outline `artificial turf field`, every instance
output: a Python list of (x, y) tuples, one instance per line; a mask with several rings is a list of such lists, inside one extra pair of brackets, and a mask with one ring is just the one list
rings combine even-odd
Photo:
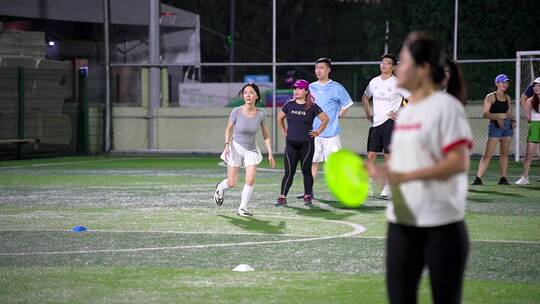
[[(225, 168), (219, 165), (217, 157), (115, 156), (71, 157), (0, 162), (0, 303), (374, 303), (386, 303), (384, 261), (386, 223), (384, 211), (387, 201), (371, 196), (360, 209), (342, 209), (329, 193), (320, 175), (316, 182), (314, 207), (308, 209), (293, 196), (303, 191), (301, 174), (297, 173), (286, 208), (274, 206), (282, 176), (280, 159), (277, 170), (269, 170), (265, 161), (258, 172), (254, 194), (249, 207), (256, 215), (252, 218), (241, 218), (234, 213), (239, 203), (241, 187), (227, 191), (224, 205), (218, 208), (212, 200), (215, 184), (225, 177)], [(536, 159), (531, 170), (531, 186), (497, 186), (498, 164), (495, 160), (484, 178), (485, 186), (470, 187), (466, 219), (471, 241), (463, 303), (540, 303), (540, 180), (540, 164)], [(423, 279), (420, 294), (420, 303), (430, 303), (429, 280)], [(509, 180), (512, 184), (519, 176), (521, 164), (510, 162)], [(238, 264), (250, 264), (255, 272), (232, 272)], [(85, 232), (72, 232), (71, 227), (82, 225), (90, 229)], [(474, 159), (471, 172), (475, 172), (477, 163)]]

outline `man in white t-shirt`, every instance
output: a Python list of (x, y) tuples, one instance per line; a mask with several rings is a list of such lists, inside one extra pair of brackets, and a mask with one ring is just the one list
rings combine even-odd
[[(370, 81), (362, 97), (364, 110), (368, 119), (372, 122), (372, 126), (369, 131), (367, 148), (368, 154), (368, 162), (374, 164), (378, 153), (384, 153), (385, 161), (389, 159), (390, 153), (389, 147), (395, 120), (397, 117), (397, 113), (404, 99), (410, 96), (409, 92), (403, 89), (397, 88), (397, 78), (393, 75), (397, 62), (397, 58), (390, 54), (386, 54), (381, 57), (380, 69), (381, 74)], [(385, 185), (381, 194), (382, 197), (388, 197), (390, 193), (389, 185)], [(373, 104), (373, 109), (371, 109), (370, 102), (370, 98), (372, 98)]]

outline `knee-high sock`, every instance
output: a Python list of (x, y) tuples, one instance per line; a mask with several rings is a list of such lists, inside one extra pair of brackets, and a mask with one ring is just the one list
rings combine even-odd
[(223, 181), (219, 183), (217, 187), (219, 192), (222, 193), (227, 189), (231, 187), (228, 186), (228, 179), (224, 179)]
[(249, 202), (251, 198), (253, 191), (254, 186), (245, 184), (243, 188), (242, 193), (240, 207), (242, 209), (246, 209), (247, 205)]

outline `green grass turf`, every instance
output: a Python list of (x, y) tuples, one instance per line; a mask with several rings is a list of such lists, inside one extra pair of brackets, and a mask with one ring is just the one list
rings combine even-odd
[[(225, 168), (219, 166), (217, 157), (98, 156), (0, 162), (0, 302), (48, 303), (101, 302), (143, 303), (156, 302), (208, 303), (213, 302), (240, 303), (385, 303), (384, 267), (385, 201), (372, 196), (360, 209), (344, 209), (331, 197), (320, 178), (316, 183), (315, 192), (318, 198), (313, 208), (308, 209), (291, 197), (289, 208), (276, 208), (272, 204), (279, 190), (282, 171), (259, 170), (251, 207), (257, 216), (251, 219), (238, 218), (234, 213), (239, 201), (239, 189), (228, 191), (224, 205), (217, 208), (210, 199), (215, 183), (224, 178)], [(484, 179), (485, 186), (470, 188), (466, 219), (472, 243), (466, 276), (464, 303), (539, 303), (540, 299), (540, 184), (533, 175), (531, 186), (497, 186), (498, 164), (493, 162)], [(421, 303), (430, 303), (429, 281), (424, 279), (420, 293)], [(231, 272), (233, 267), (245, 262), (257, 270), (250, 273)], [(511, 183), (517, 179), (522, 168), (511, 161), (509, 175)], [(366, 227), (367, 231), (359, 235), (339, 237), (352, 231), (354, 223)], [(301, 175), (298, 174), (290, 195), (302, 192)], [(76, 234), (69, 229), (76, 225), (86, 225), (91, 231)], [(538, 174), (540, 168), (535, 161), (530, 175)], [(478, 162), (473, 160), (472, 178)]]
[[(117, 267), (92, 267), (78, 268), (64, 267), (62, 268), (10, 268), (1, 270), (6, 276), (0, 279), (0, 290), (7, 302), (76, 303), (92, 301), (126, 303), (176, 302), (189, 303), (210, 303), (214, 302), (249, 303), (386, 303), (383, 277), (376, 275), (333, 273), (261, 271), (249, 273), (237, 273), (226, 270), (181, 269)], [(468, 280), (464, 290), (465, 303), (535, 303), (540, 295), (537, 285), (531, 284)], [(421, 303), (430, 303), (429, 285), (424, 281), (420, 294)]]

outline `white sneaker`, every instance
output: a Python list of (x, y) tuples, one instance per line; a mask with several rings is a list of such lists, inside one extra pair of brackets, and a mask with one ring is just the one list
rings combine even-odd
[(385, 184), (385, 185), (380, 195), (382, 197), (387, 198), (391, 196), (391, 192), (390, 188), (388, 184)]
[(253, 216), (253, 214), (248, 211), (248, 210), (240, 208), (238, 208), (237, 213), (237, 215), (245, 217)]
[(528, 177), (521, 176), (521, 178), (517, 181), (514, 183), (517, 185), (529, 185), (529, 181)]
[(224, 193), (219, 191), (218, 186), (219, 186), (219, 182), (216, 186), (215, 192), (214, 195), (214, 202), (219, 206), (221, 206), (223, 204), (224, 198)]

